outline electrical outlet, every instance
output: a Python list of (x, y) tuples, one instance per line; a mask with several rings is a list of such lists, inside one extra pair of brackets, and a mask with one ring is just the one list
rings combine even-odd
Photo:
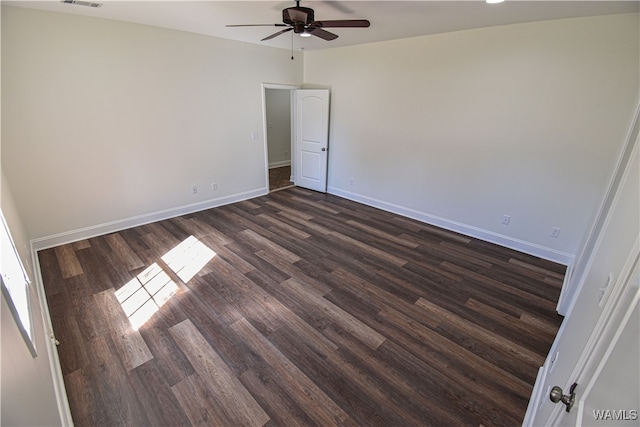
[(192, 194), (197, 194), (198, 190), (198, 189), (197, 185), (193, 185), (195, 186), (192, 186)]
[(559, 237), (560, 232), (560, 228), (558, 227), (553, 227), (551, 232), (550, 236), (555, 238)]
[(510, 223), (510, 219), (511, 219), (510, 215), (504, 215), (503, 217), (502, 224), (505, 225), (509, 225)]
[(216, 191), (217, 189), (217, 183), (212, 183), (211, 186), (211, 190)]

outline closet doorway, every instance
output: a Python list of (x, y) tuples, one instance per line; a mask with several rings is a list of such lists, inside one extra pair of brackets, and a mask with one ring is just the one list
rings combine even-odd
[(292, 91), (298, 88), (297, 86), (263, 84), (264, 119), (267, 159), (267, 176), (269, 191), (275, 191), (293, 186), (293, 171), (292, 116)]

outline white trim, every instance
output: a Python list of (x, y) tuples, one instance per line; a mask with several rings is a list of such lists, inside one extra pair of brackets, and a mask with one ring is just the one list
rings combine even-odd
[(409, 208), (393, 204), (377, 199), (350, 192), (334, 187), (328, 187), (328, 193), (407, 217), (432, 225), (478, 239), (551, 261), (565, 265), (570, 265), (574, 255), (560, 251), (533, 243), (514, 238), (476, 227), (425, 213)]
[(61, 425), (66, 426), (73, 426), (73, 421), (64, 382), (61, 365), (59, 359), (55, 343), (56, 342), (43, 284), (42, 276), (38, 259), (37, 252), (34, 248), (32, 240), (31, 245), (31, 251), (34, 273), (34, 283), (43, 323), (43, 329), (45, 334), (44, 339), (45, 346), (48, 357), (52, 379)]
[(535, 410), (539, 405), (540, 400), (542, 393), (542, 378), (544, 378), (546, 374), (543, 374), (543, 370), (544, 372), (546, 364), (538, 369), (538, 371), (531, 398), (530, 398), (524, 418), (522, 424), (523, 427), (531, 427)]
[(272, 169), (291, 165), (291, 160), (283, 160), (285, 161), (274, 162), (269, 164), (267, 168)]
[(57, 246), (130, 228), (212, 208), (268, 194), (268, 188), (261, 188), (218, 198), (209, 200), (132, 217), (56, 234), (31, 240), (31, 245), (32, 251), (37, 251)]

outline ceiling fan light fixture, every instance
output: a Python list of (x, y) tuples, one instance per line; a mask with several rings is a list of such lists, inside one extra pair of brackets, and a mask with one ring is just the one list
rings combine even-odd
[(305, 32), (300, 33), (300, 36), (303, 37), (311, 37), (311, 34), (305, 31)]

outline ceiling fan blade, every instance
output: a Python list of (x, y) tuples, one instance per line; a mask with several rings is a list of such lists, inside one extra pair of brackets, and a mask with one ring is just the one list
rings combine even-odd
[(292, 28), (289, 28), (282, 30), (271, 35), (260, 40), (263, 41), (264, 41), (272, 39), (280, 35), (290, 31), (294, 29)]
[(327, 28), (340, 28), (338, 27), (347, 28), (365, 28), (370, 26), (370, 21), (362, 19), (355, 20), (337, 20), (315, 21), (309, 25), (320, 27)]
[(264, 26), (268, 26), (273, 27), (271, 26), (280, 27), (285, 27), (288, 25), (284, 24), (237, 24), (233, 25), (225, 25), (225, 27), (247, 27)]
[(325, 40), (330, 41), (335, 39), (339, 36), (335, 34), (316, 27), (311, 29), (307, 30), (307, 32), (314, 36), (316, 36)]

